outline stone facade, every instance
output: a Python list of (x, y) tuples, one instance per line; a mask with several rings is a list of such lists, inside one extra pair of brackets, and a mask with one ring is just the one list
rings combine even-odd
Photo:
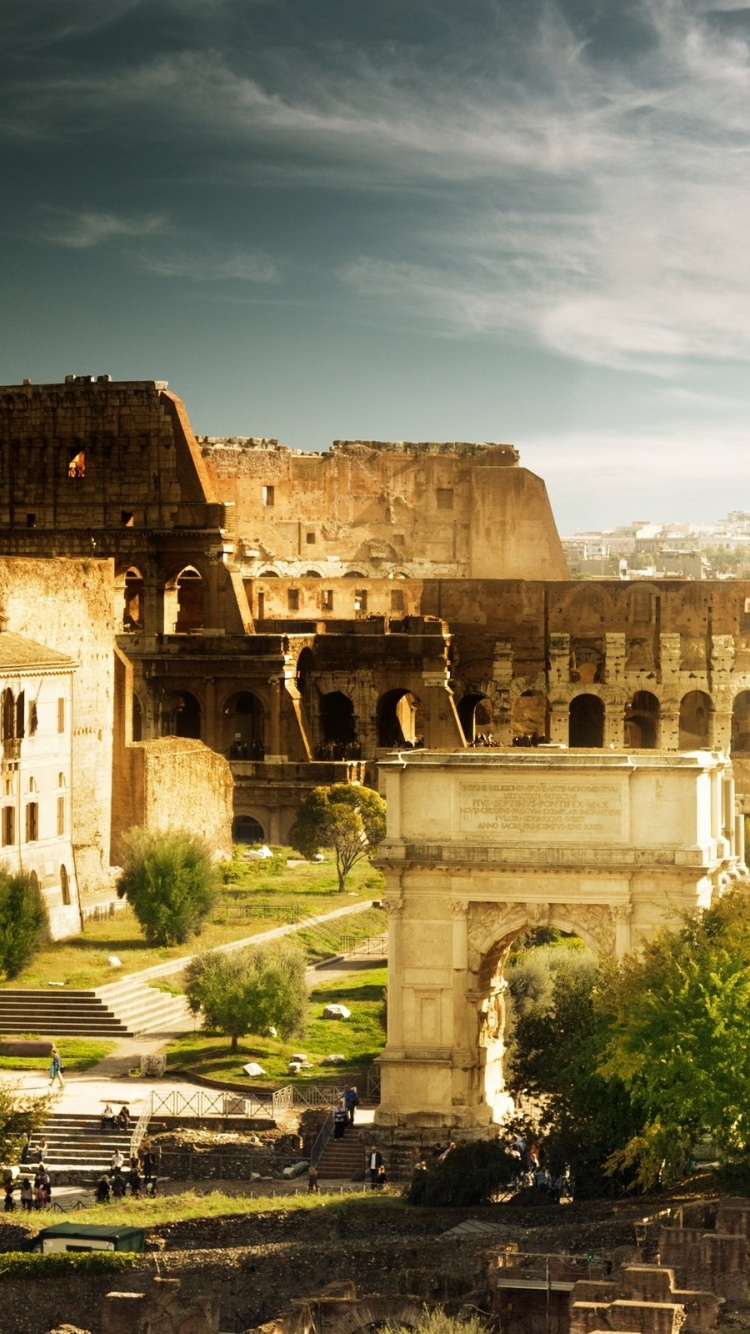
[(396, 1130), (455, 1129), (465, 1137), (502, 1118), (508, 1107), (502, 1076), (504, 1017), (503, 964), (514, 938), (542, 924), (578, 935), (599, 954), (620, 956), (687, 911), (708, 906), (734, 878), (744, 875), (730, 766), (720, 753), (529, 752), (402, 753), (383, 762), (388, 829), (377, 859), (386, 876), (385, 905), (389, 914), (388, 1039), (380, 1060), (382, 1087), (377, 1124)]

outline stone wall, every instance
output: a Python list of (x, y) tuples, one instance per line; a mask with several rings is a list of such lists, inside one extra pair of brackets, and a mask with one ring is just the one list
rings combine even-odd
[(135, 743), (126, 748), (122, 762), (126, 796), (117, 808), (113, 832), (113, 855), (116, 859), (120, 850), (122, 834), (133, 825), (142, 825), (154, 830), (186, 828), (206, 839), (216, 854), (223, 857), (231, 854), (233, 780), (228, 762), (201, 742), (186, 738), (165, 737), (151, 741)]

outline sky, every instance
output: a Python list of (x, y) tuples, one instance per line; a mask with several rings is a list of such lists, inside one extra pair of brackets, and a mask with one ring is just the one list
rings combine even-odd
[(170, 381), (199, 434), (272, 436), (297, 449), (326, 449), (333, 438), (508, 441), (520, 448), (522, 464), (545, 478), (561, 532), (643, 520), (711, 520), (750, 503), (750, 4), (694, 0), (60, 0), (4, 0), (0, 77), (0, 352), (3, 383), (60, 381), (69, 373)]

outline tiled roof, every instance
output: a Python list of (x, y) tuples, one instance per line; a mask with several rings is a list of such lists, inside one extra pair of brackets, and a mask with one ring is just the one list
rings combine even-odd
[(76, 661), (67, 655), (14, 633), (3, 631), (0, 635), (0, 673), (6, 674), (10, 671), (57, 670), (74, 669), (77, 665)]

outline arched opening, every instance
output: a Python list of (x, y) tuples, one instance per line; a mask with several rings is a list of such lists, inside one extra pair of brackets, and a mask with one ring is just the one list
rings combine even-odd
[(603, 678), (604, 660), (604, 655), (599, 644), (595, 641), (572, 639), (571, 645), (569, 679), (573, 683), (578, 683), (585, 685), (601, 682)]
[(224, 708), (224, 751), (231, 760), (263, 760), (265, 755), (265, 742), (264, 711), (262, 703), (256, 695), (248, 691), (243, 691), (231, 697)]
[(413, 748), (423, 744), (420, 726), (420, 700), (404, 687), (387, 691), (378, 701), (377, 718), (378, 746), (383, 747), (406, 747)]
[(317, 758), (327, 760), (350, 759), (358, 758), (359, 748), (357, 744), (353, 701), (341, 691), (334, 691), (321, 696), (320, 705), (320, 718), (322, 737)]
[(259, 821), (250, 815), (237, 815), (233, 821), (233, 839), (234, 843), (255, 844), (265, 842), (265, 836), (263, 828)]
[(604, 703), (598, 696), (591, 694), (577, 695), (571, 702), (569, 710), (569, 747), (590, 748), (599, 748), (603, 746), (604, 732)]
[(491, 704), (487, 696), (478, 692), (468, 692), (458, 701), (457, 710), (466, 742), (470, 745), (494, 745), (494, 739), (492, 729), (492, 711)]
[(174, 579), (167, 584), (164, 595), (164, 611), (165, 633), (187, 634), (200, 632), (203, 628), (204, 620), (204, 605), (203, 580), (198, 570), (192, 566), (186, 566)]
[(742, 691), (735, 698), (733, 702), (731, 740), (731, 754), (750, 752), (750, 691)]
[(62, 903), (66, 906), (70, 905), (71, 900), (69, 874), (65, 865), (61, 863), (60, 870), (60, 883), (62, 899)]
[(685, 695), (680, 703), (678, 749), (683, 750), (703, 749), (709, 746), (710, 721), (712, 702), (709, 695), (702, 691), (694, 690)]
[(646, 691), (637, 691), (625, 708), (624, 735), (624, 744), (627, 748), (638, 749), (651, 749), (657, 746), (659, 719), (659, 700), (653, 693)]
[(525, 691), (515, 702), (512, 713), (512, 737), (514, 746), (535, 746), (549, 740), (549, 728), (550, 712), (549, 701), (542, 691)]
[(132, 738), (133, 742), (139, 742), (143, 740), (143, 712), (139, 697), (135, 694), (132, 695)]
[(201, 739), (201, 710), (199, 702), (193, 694), (187, 691), (172, 693), (165, 699), (162, 712), (162, 735)]
[(144, 583), (142, 575), (136, 568), (131, 568), (126, 571), (124, 578), (122, 616), (122, 628), (124, 633), (135, 633), (142, 630), (143, 626), (144, 594)]

